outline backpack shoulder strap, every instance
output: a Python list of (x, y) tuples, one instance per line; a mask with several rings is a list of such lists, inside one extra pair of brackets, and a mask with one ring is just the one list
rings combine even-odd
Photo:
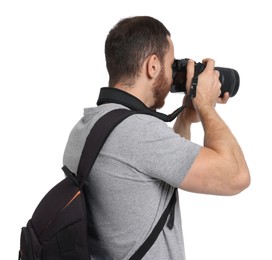
[(138, 260), (142, 259), (152, 246), (154, 244), (160, 233), (163, 229), (165, 225), (169, 215), (170, 215), (167, 225), (167, 226), (171, 231), (174, 225), (174, 220), (175, 208), (177, 192), (177, 188), (175, 188), (171, 198), (167, 206), (156, 225), (155, 226), (150, 234), (143, 243), (129, 259), (130, 260)]
[(100, 118), (95, 124), (92, 128), (86, 140), (81, 156), (79, 163), (77, 172), (78, 180), (79, 184), (82, 188), (94, 164), (96, 159), (106, 140), (114, 128), (125, 119), (130, 116), (138, 112), (130, 110), (124, 109), (117, 109), (109, 112)]
[[(77, 177), (78, 185), (82, 188), (93, 166), (96, 159), (106, 140), (114, 128), (125, 119), (130, 116), (134, 114), (149, 114), (142, 111), (138, 111), (123, 109), (117, 109), (109, 112), (100, 118), (95, 124), (91, 130), (86, 140), (81, 156), (77, 172)], [(158, 222), (150, 234), (144, 242), (136, 251), (129, 260), (140, 260), (144, 256), (154, 243), (164, 227), (167, 220), (169, 216), (168, 225), (167, 223), (168, 228), (172, 229), (174, 224), (174, 212), (176, 200), (176, 189), (174, 189), (173, 195), (169, 202), (167, 207), (164, 211)], [(66, 166), (62, 166), (65, 173), (67, 172), (67, 176), (71, 178), (75, 178)]]

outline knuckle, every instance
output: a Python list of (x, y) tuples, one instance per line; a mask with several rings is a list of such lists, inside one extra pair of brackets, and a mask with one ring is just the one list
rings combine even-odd
[(214, 64), (215, 64), (215, 60), (211, 58), (209, 58), (210, 61)]
[(215, 64), (215, 60), (210, 58), (208, 58), (208, 62), (214, 67)]
[(220, 74), (218, 70), (214, 70), (214, 73), (215, 77), (219, 78)]

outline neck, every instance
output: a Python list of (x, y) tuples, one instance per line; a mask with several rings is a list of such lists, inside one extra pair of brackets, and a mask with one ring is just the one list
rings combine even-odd
[(148, 89), (145, 84), (139, 85), (141, 84), (129, 86), (122, 84), (117, 84), (117, 85), (113, 87), (116, 88), (126, 92), (134, 96), (138, 99), (142, 101), (148, 108), (152, 107), (154, 103), (154, 100), (153, 91)]
[(131, 110), (140, 111), (145, 114), (149, 114), (154, 116), (166, 122), (170, 122), (175, 119), (178, 114), (182, 111), (184, 107), (181, 107), (177, 109), (171, 114), (167, 116), (167, 115), (157, 112), (156, 111), (149, 108), (140, 100), (135, 96), (127, 92), (117, 88), (103, 87), (105, 88), (101, 88), (99, 96), (97, 103), (98, 106), (107, 103), (114, 103), (121, 104), (131, 109)]

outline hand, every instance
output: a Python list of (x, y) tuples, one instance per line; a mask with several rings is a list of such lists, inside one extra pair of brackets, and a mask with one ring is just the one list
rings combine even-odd
[[(196, 92), (196, 97), (192, 99), (193, 104), (197, 111), (205, 107), (214, 107), (217, 102), (222, 103), (227, 103), (228, 98), (225, 94), (223, 98), (219, 98), (221, 92), (220, 87), (221, 89), (221, 84), (219, 80), (219, 72), (214, 69), (215, 62), (211, 59), (204, 59), (203, 62), (206, 66), (203, 72), (198, 75), (198, 82)], [(194, 76), (194, 70), (195, 68), (193, 60), (189, 60), (187, 66), (187, 78), (186, 83), (187, 93), (189, 93), (190, 88), (193, 76)]]

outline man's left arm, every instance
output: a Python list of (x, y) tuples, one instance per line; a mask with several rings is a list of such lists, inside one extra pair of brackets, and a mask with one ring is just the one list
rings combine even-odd
[(178, 116), (173, 127), (174, 131), (182, 137), (183, 137), (189, 140), (191, 139), (191, 124), (194, 123), (200, 122), (199, 118), (193, 106), (191, 99), (188, 95), (185, 95), (183, 100), (183, 104), (185, 107), (184, 109)]

